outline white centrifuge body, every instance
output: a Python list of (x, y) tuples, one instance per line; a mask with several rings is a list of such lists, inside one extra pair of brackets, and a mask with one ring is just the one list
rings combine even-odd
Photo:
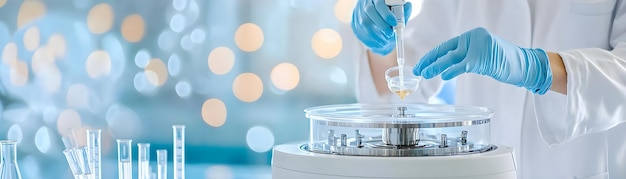
[(490, 121), (493, 112), (487, 108), (480, 107), (425, 104), (340, 104), (314, 107), (305, 109), (305, 113), (310, 122), (309, 141), (275, 146), (273, 150), (272, 167), (272, 179), (343, 179), (370, 178), (405, 179), (409, 178), (422, 179), (430, 178), (443, 179), (513, 179), (517, 177), (513, 150), (507, 147), (490, 144)]
[(513, 151), (511, 148), (499, 147), (492, 151), (475, 154), (447, 156), (407, 157), (386, 157), (352, 156), (314, 153), (301, 149), (301, 143), (278, 145), (273, 149), (272, 170), (272, 179), (362, 179), (366, 178), (389, 179), (429, 179), (433, 178), (440, 179), (516, 179), (516, 169)]

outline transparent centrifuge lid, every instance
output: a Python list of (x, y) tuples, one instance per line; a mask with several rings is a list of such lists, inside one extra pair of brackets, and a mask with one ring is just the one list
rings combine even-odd
[(348, 155), (371, 156), (430, 156), (467, 154), (472, 153), (488, 151), (494, 148), (489, 141), (491, 110), (483, 107), (446, 105), (440, 104), (344, 104), (321, 106), (305, 109), (306, 117), (310, 119), (310, 139), (308, 144), (301, 147), (305, 150), (321, 153)]

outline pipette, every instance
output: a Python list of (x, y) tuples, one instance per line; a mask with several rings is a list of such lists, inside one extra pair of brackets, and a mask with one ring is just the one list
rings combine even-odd
[(403, 31), (405, 26), (404, 9), (404, 5), (406, 2), (406, 0), (385, 0), (385, 3), (390, 6), (391, 10), (395, 17), (397, 24), (394, 28), (394, 32), (396, 36), (396, 44), (397, 60), (399, 71), (399, 75), (400, 87), (404, 90), (404, 75), (403, 68), (405, 60), (404, 55)]

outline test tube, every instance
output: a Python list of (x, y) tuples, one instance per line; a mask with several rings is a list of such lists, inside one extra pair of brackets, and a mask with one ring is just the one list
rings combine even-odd
[(167, 179), (167, 150), (162, 149), (156, 151), (157, 155), (157, 179)]
[(87, 132), (87, 148), (89, 165), (92, 173), (93, 179), (100, 179), (101, 177), (101, 130), (99, 129), (88, 129)]
[(173, 125), (172, 128), (173, 128), (174, 158), (174, 179), (185, 179), (185, 126), (183, 125)]
[(119, 139), (117, 140), (118, 148), (118, 178), (121, 179), (132, 179), (132, 140), (130, 139)]
[(150, 144), (148, 143), (139, 143), (137, 144), (138, 148), (138, 178), (141, 179), (150, 179), (149, 159), (150, 155), (149, 154), (150, 149)]

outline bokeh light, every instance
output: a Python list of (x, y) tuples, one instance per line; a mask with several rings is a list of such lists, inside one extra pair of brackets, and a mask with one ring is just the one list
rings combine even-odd
[(273, 133), (268, 128), (261, 126), (256, 126), (249, 129), (246, 136), (246, 141), (249, 148), (254, 151), (260, 153), (269, 151), (274, 145), (274, 141), (275, 141)]
[(8, 43), (4, 46), (2, 54), (2, 59), (3, 63), (9, 66), (11, 66), (17, 59), (18, 49), (16, 44), (11, 42), (12, 43)]
[(187, 5), (187, 0), (172, 0), (172, 4), (174, 9), (178, 11), (182, 11)]
[(17, 28), (19, 29), (36, 19), (43, 17), (46, 13), (46, 6), (40, 1), (23, 1), (23, 2), (18, 12), (17, 19)]
[(30, 27), (24, 32), (23, 43), (25, 47), (28, 51), (32, 51), (39, 47), (40, 41), (40, 32), (38, 27), (34, 26), (32, 27)]
[(141, 68), (145, 68), (148, 63), (149, 63), (151, 56), (148, 50), (146, 49), (140, 49), (136, 54), (134, 59), (136, 66)]
[(338, 84), (343, 84), (347, 83), (347, 76), (345, 72), (342, 68), (338, 67), (332, 67), (332, 70), (330, 74), (330, 80)]
[(186, 25), (186, 21), (184, 16), (181, 14), (176, 14), (171, 18), (170, 23), (170, 28), (175, 32), (180, 32), (184, 29)]
[(236, 30), (235, 35), (235, 40), (236, 44), (242, 51), (249, 52), (253, 52), (259, 49), (262, 45), (264, 41), (264, 35), (262, 29), (257, 25), (253, 23), (247, 23), (243, 24)]
[(46, 90), (45, 91), (52, 93), (58, 92), (60, 88), (62, 79), (62, 75), (59, 69), (56, 65), (50, 65), (43, 69), (40, 73), (40, 75), (37, 75), (39, 79), (38, 80), (39, 85), (44, 86), (42, 87)]
[(155, 86), (161, 86), (167, 81), (168, 77), (167, 67), (166, 66), (164, 62), (157, 58), (150, 60), (146, 66), (144, 71), (147, 81), (151, 84)]
[(294, 65), (290, 63), (283, 63), (276, 65), (271, 71), (271, 80), (274, 85), (278, 88), (282, 90), (289, 90), (293, 89), (298, 85), (300, 78), (300, 76), (298, 68)]
[(205, 40), (206, 34), (204, 30), (200, 28), (197, 28), (193, 30), (190, 35), (191, 40), (193, 43), (197, 43), (197, 44), (201, 43)]
[(176, 44), (175, 42), (178, 34), (168, 29), (164, 29), (159, 35), (157, 39), (158, 46), (162, 49), (165, 50), (171, 50), (174, 45)]
[(179, 97), (185, 98), (191, 95), (192, 91), (192, 88), (190, 83), (186, 81), (181, 81), (176, 84), (175, 89), (176, 92)]
[(208, 65), (210, 70), (214, 73), (219, 75), (223, 75), (229, 72), (232, 68), (234, 64), (235, 60), (235, 55), (229, 48), (225, 47), (217, 47), (211, 51), (208, 57)]
[(45, 47), (38, 48), (33, 54), (31, 62), (31, 68), (34, 74), (37, 75), (43, 75), (43, 73), (47, 68), (51, 68), (51, 66), (55, 65), (54, 52), (47, 46), (43, 46)]
[(51, 140), (50, 133), (47, 127), (43, 126), (37, 130), (37, 131), (35, 135), (35, 140), (34, 138), (35, 145), (38, 150), (43, 153), (47, 153), (50, 150), (51, 146)]
[(250, 73), (245, 73), (238, 75), (235, 79), (233, 83), (233, 92), (236, 97), (240, 100), (244, 102), (253, 102), (259, 99), (263, 92), (263, 84), (260, 78), (256, 74)]
[(60, 135), (63, 136), (68, 136), (72, 133), (72, 129), (78, 128), (82, 126), (82, 121), (80, 116), (77, 111), (76, 111), (72, 109), (68, 109), (64, 110), (60, 113), (59, 114), (57, 122), (57, 129)]
[(330, 59), (335, 57), (341, 52), (342, 48), (342, 39), (340, 35), (335, 30), (331, 29), (321, 29), (314, 34), (311, 43), (312, 48), (316, 55), (322, 58), (326, 59)]
[(337, 0), (334, 7), (334, 13), (336, 17), (339, 21), (344, 23), (349, 24), (351, 20), (353, 10), (356, 5), (357, 1), (358, 0)]
[(76, 84), (69, 87), (66, 97), (67, 104), (69, 107), (76, 108), (83, 108), (88, 106), (89, 102), (89, 92), (86, 86), (82, 84)]
[(108, 75), (110, 73), (111, 69), (111, 60), (109, 54), (105, 51), (101, 50), (97, 50), (93, 52), (87, 57), (86, 66), (87, 75), (93, 79)]
[(4, 6), (6, 4), (7, 0), (0, 0), (0, 8)]
[(171, 76), (176, 76), (179, 74), (181, 66), (181, 62), (180, 58), (177, 54), (173, 54), (169, 57), (167, 67), (168, 67), (168, 71)]
[(87, 18), (87, 26), (90, 32), (94, 33), (95, 34), (99, 34), (104, 33), (108, 31), (112, 28), (114, 19), (114, 13), (112, 8), (109, 4), (103, 3), (94, 6), (89, 12)]
[(145, 23), (143, 19), (140, 15), (136, 14), (131, 14), (124, 19), (121, 25), (121, 31), (122, 35), (128, 42), (132, 42), (133, 43), (141, 41), (144, 35), (145, 31)]
[(209, 125), (213, 127), (218, 127), (222, 126), (225, 122), (227, 118), (227, 112), (226, 105), (222, 101), (218, 99), (213, 98), (205, 101), (202, 106), (202, 110), (201, 112), (203, 120)]
[(230, 179), (234, 178), (234, 175), (232, 170), (229, 166), (223, 165), (215, 165), (208, 167), (205, 173), (205, 179)]
[(16, 140), (18, 144), (20, 144), (23, 138), (22, 128), (17, 124), (12, 124), (7, 133), (7, 139), (12, 140)]
[(67, 43), (64, 37), (60, 34), (54, 34), (48, 38), (47, 47), (52, 50), (53, 53), (56, 58), (59, 58), (65, 55), (66, 51), (66, 47)]
[(181, 38), (180, 43), (180, 45), (183, 49), (187, 51), (191, 51), (193, 47), (193, 45), (190, 35), (185, 35)]
[(139, 92), (146, 94), (151, 94), (155, 91), (156, 87), (157, 86), (153, 85), (149, 82), (148, 81), (146, 76), (144, 72), (138, 72), (135, 76), (133, 82), (135, 89)]
[(29, 77), (29, 72), (28, 67), (26, 62), (20, 60), (16, 60), (10, 69), (10, 80), (11, 84), (17, 87), (25, 86), (28, 81)]

